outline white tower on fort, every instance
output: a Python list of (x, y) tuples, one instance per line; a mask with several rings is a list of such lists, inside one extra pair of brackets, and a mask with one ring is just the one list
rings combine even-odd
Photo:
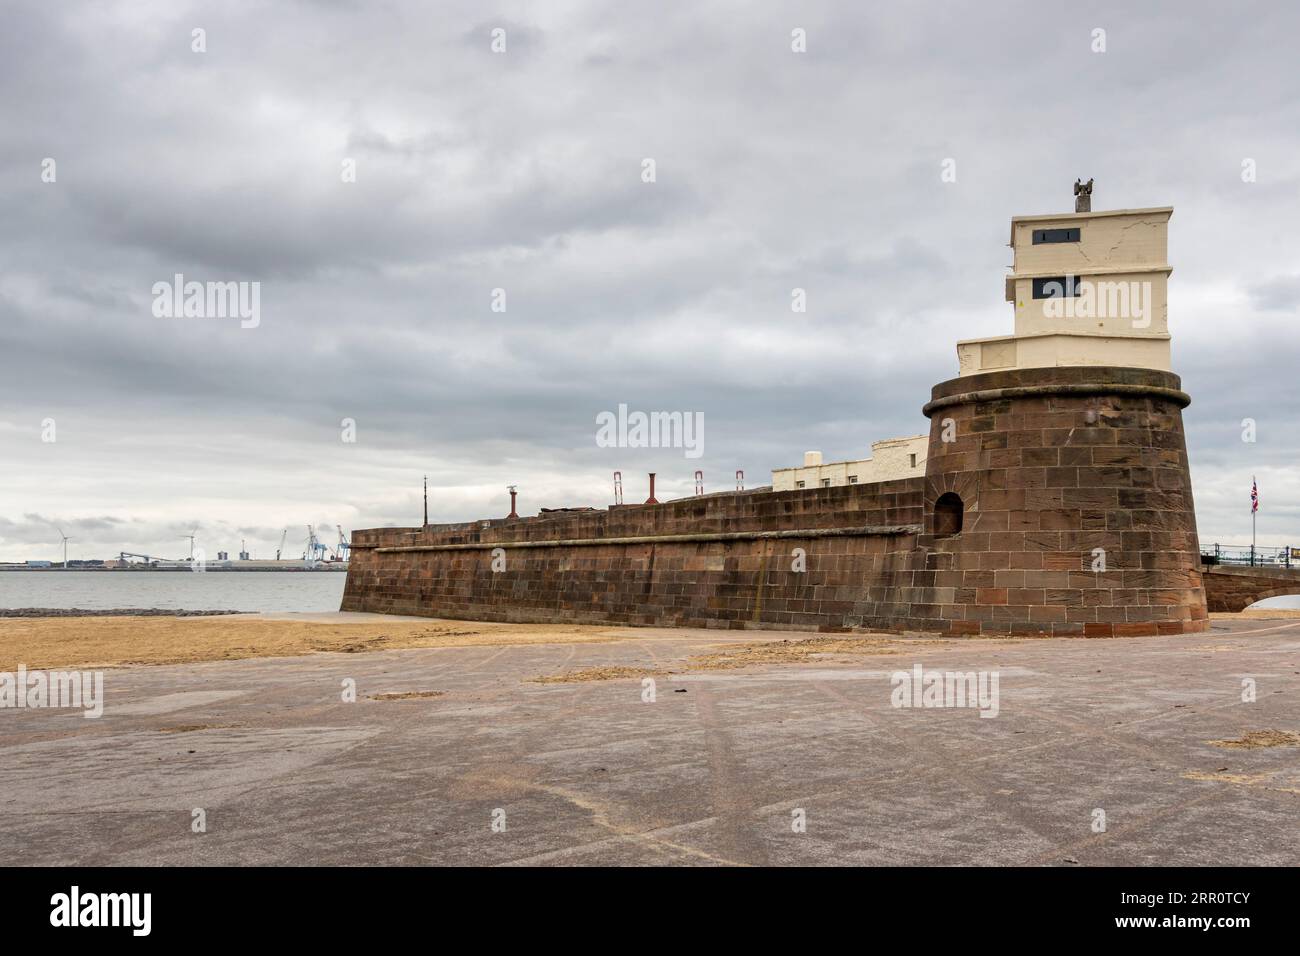
[(1167, 307), (1167, 282), (1171, 269), (1167, 262), (1167, 225), (1174, 209), (1168, 207), (1091, 212), (1092, 181), (1076, 184), (1076, 211), (1071, 214), (1014, 217), (1011, 224), (1012, 272), (1006, 278), (1006, 300), (1014, 304), (1014, 335), (958, 341), (959, 375), (1010, 369), (1064, 366), (1116, 366), (1171, 370)]

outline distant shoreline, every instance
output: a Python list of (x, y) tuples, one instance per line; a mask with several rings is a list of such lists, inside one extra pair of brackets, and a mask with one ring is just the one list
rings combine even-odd
[(189, 572), (194, 573), (239, 572), (243, 573), (258, 572), (346, 572), (348, 566), (336, 564), (313, 567), (294, 566), (277, 567), (252, 567), (222, 566), (210, 564), (201, 571), (195, 571), (187, 566), (120, 568), (98, 567), (38, 567), (0, 566), (0, 572), (122, 572), (127, 573), (158, 572)]
[(254, 612), (223, 609), (208, 610), (154, 608), (93, 609), (29, 607), (27, 608), (0, 608), (0, 618), (96, 617), (103, 616), (160, 616), (189, 617), (245, 614)]

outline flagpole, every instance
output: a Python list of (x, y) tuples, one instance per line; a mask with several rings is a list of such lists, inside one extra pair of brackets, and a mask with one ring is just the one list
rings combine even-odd
[(1256, 546), (1256, 520), (1258, 503), (1257, 492), (1257, 479), (1252, 475), (1252, 537), (1251, 560), (1251, 567), (1255, 566)]

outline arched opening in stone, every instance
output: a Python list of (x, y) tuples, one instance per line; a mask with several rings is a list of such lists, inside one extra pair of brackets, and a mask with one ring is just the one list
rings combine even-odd
[(937, 499), (935, 506), (935, 513), (934, 532), (936, 536), (951, 536), (961, 532), (963, 524), (964, 505), (961, 498), (955, 492), (946, 492)]
[(1244, 609), (1249, 610), (1296, 610), (1300, 605), (1300, 580), (1293, 586), (1261, 591), (1246, 595), (1254, 600)]

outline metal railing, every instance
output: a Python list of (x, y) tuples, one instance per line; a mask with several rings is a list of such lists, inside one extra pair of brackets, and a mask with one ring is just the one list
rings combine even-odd
[(1211, 546), (1202, 546), (1201, 551), (1201, 559), (1203, 564), (1241, 565), (1290, 568), (1295, 567), (1300, 568), (1300, 548), (1221, 545), (1217, 543)]

